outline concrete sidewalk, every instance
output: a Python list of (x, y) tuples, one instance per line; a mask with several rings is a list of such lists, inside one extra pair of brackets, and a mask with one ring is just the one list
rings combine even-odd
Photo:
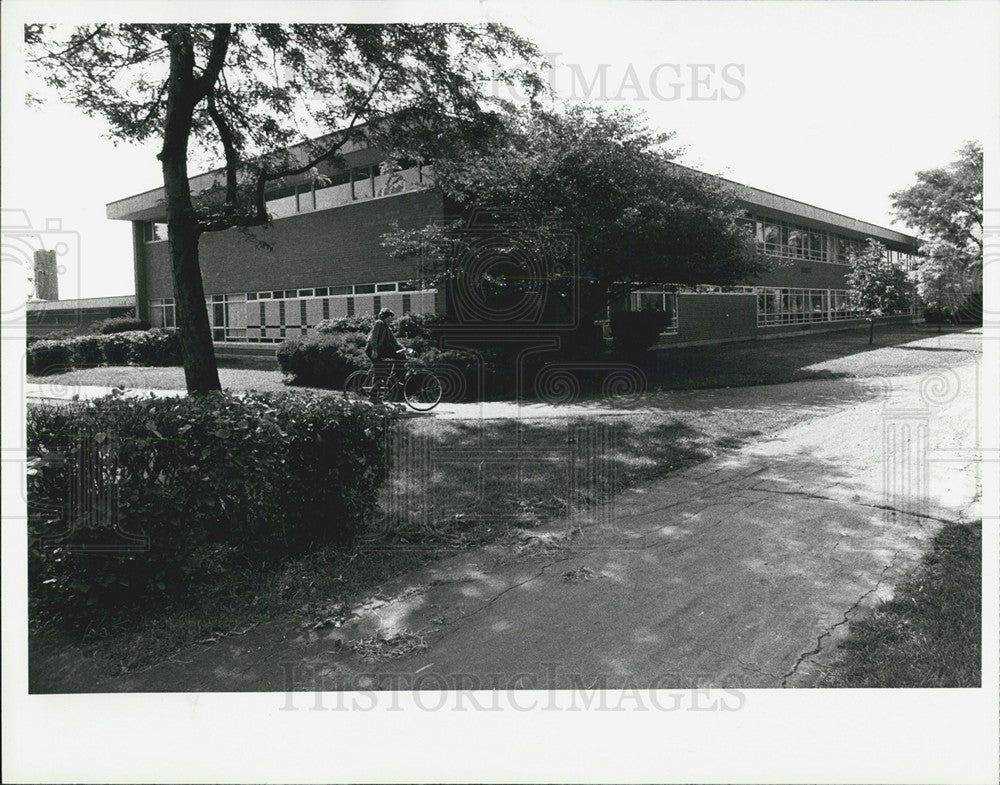
[(351, 609), (332, 608), (315, 619), (280, 619), (207, 646), (193, 646), (151, 669), (95, 687), (102, 691), (256, 691), (368, 689), (659, 687), (776, 687), (813, 685), (850, 620), (886, 595), (944, 521), (978, 519), (977, 405), (978, 365), (967, 365), (926, 377), (894, 377), (881, 396), (811, 418), (764, 441), (623, 494), (582, 523), (563, 521), (535, 530), (517, 532), (491, 546), (449, 558), (384, 586), (379, 596)]

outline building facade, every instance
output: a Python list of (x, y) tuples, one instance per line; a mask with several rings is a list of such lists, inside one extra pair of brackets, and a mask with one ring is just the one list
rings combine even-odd
[[(381, 244), (382, 235), (394, 227), (416, 228), (446, 216), (442, 196), (428, 187), (434, 172), (428, 167), (403, 162), (400, 171), (386, 171), (378, 150), (357, 145), (345, 149), (343, 169), (327, 168), (285, 181), (267, 194), (267, 209), (274, 219), (268, 227), (207, 233), (201, 238), (200, 257), (208, 312), (218, 354), (264, 354), (286, 338), (305, 334), (323, 319), (374, 313), (387, 306), (398, 314), (443, 312), (445, 295), (424, 281), (418, 264), (392, 259)], [(627, 308), (661, 308), (669, 314), (666, 342), (685, 343), (759, 337), (816, 328), (832, 329), (856, 318), (846, 301), (847, 254), (870, 237), (882, 242), (902, 265), (911, 265), (917, 241), (911, 236), (730, 181), (723, 181), (737, 196), (770, 268), (761, 276), (724, 292), (715, 287), (654, 286), (632, 293)], [(158, 189), (107, 204), (108, 218), (132, 222), (137, 309), (154, 326), (175, 326), (175, 317), (163, 190)], [(211, 172), (192, 178), (192, 192), (199, 193), (221, 182), (222, 172)]]

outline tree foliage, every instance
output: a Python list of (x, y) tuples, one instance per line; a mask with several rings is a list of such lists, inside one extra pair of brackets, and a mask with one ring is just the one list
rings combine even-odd
[[(643, 283), (731, 284), (758, 269), (754, 245), (739, 222), (736, 200), (716, 179), (673, 163), (679, 152), (668, 146), (674, 135), (653, 132), (636, 113), (575, 105), (561, 111), (526, 108), (513, 115), (485, 149), (461, 148), (457, 154), (434, 161), (435, 186), (466, 215), (479, 208), (512, 212), (519, 244), (530, 234), (535, 251), (556, 261), (572, 256), (547, 282), (549, 287), (578, 288), (584, 313), (596, 314), (614, 297)], [(441, 224), (418, 230), (396, 231), (385, 236), (385, 245), (400, 256), (420, 256), (440, 274), (447, 273), (447, 263), (455, 258), (455, 247), (466, 237), (455, 224)], [(576, 247), (570, 251), (565, 246), (567, 233)]]
[[(198, 260), (198, 238), (202, 232), (267, 224), (266, 195), (269, 184), (311, 172), (321, 163), (341, 164), (341, 152), (350, 142), (363, 139), (391, 151), (418, 157), (441, 155), (454, 144), (473, 145), (495, 127), (504, 108), (486, 94), (485, 73), (534, 95), (541, 89), (535, 45), (501, 25), (373, 25), (235, 24), (194, 25), (98, 24), (69, 28), (38, 24), (24, 29), (30, 65), (57, 94), (89, 115), (104, 118), (112, 140), (130, 142), (159, 141), (178, 318), (189, 390), (218, 389)], [(224, 167), (209, 188), (192, 195), (187, 168), (189, 154)], [(296, 143), (303, 145), (296, 155), (287, 148)]]
[(958, 152), (957, 159), (946, 166), (919, 172), (914, 186), (890, 194), (894, 213), (910, 227), (919, 231), (922, 240), (921, 259), (913, 275), (918, 294), (927, 307), (954, 315), (970, 292), (981, 291), (983, 248), (983, 152), (979, 142), (967, 142)]
[(851, 307), (870, 322), (869, 343), (872, 343), (874, 323), (879, 318), (905, 307), (908, 290), (906, 271), (889, 260), (885, 246), (870, 238), (861, 252), (849, 254), (848, 261), (850, 268), (846, 275), (846, 279)]

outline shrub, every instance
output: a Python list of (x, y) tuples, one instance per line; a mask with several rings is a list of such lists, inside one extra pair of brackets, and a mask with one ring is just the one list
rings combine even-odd
[(114, 317), (97, 322), (94, 326), (95, 332), (106, 335), (117, 333), (144, 330), (148, 330), (150, 327), (149, 323), (134, 317)]
[[(119, 335), (128, 335), (125, 354), (127, 364), (134, 365), (159, 366), (182, 365), (182, 359), (180, 347), (179, 336), (176, 329), (166, 329), (158, 328), (152, 330), (118, 334)], [(108, 340), (116, 340), (110, 336)]]
[(176, 329), (158, 329), (107, 334), (79, 336), (59, 341), (34, 341), (28, 347), (27, 373), (35, 375), (63, 370), (74, 366), (115, 365), (136, 365), (157, 366), (180, 365), (182, 361), (179, 339)]
[(666, 324), (664, 312), (654, 310), (632, 311), (613, 311), (610, 316), (610, 325), (612, 337), (612, 348), (615, 353), (626, 356), (640, 355), (649, 349), (656, 341)]
[(34, 375), (43, 375), (62, 372), (72, 365), (73, 359), (72, 350), (68, 341), (54, 340), (56, 341), (40, 340), (33, 343), (27, 348), (26, 359), (26, 373)]
[(77, 337), (67, 341), (72, 354), (72, 365), (77, 366), (92, 366), (101, 365), (105, 360), (104, 349), (105, 337), (98, 335), (87, 335)]
[(316, 326), (316, 332), (323, 334), (354, 333), (363, 333), (366, 335), (370, 332), (374, 321), (374, 317), (370, 315), (364, 316), (352, 316), (335, 319), (328, 319), (320, 321)]
[(336, 333), (316, 334), (284, 341), (278, 348), (276, 356), (282, 372), (291, 377), (294, 383), (336, 389), (341, 389), (347, 376), (354, 371), (368, 367), (370, 363), (363, 351), (367, 336), (360, 333), (342, 332)]
[[(392, 324), (393, 330), (398, 338), (434, 337), (435, 329), (445, 324), (445, 316), (436, 314), (416, 314), (408, 313), (397, 317)], [(316, 331), (325, 334), (350, 332), (368, 334), (371, 330), (375, 316), (367, 315), (324, 320), (316, 324)]]
[(129, 365), (129, 358), (135, 355), (130, 346), (136, 341), (133, 332), (122, 332), (102, 336), (103, 340), (104, 362), (109, 365)]
[[(392, 417), (386, 408), (335, 397), (296, 393), (244, 394), (214, 393), (190, 397), (126, 399), (111, 396), (63, 407), (33, 407), (28, 411), (29, 589), (33, 609), (49, 619), (68, 626), (83, 626), (106, 619), (112, 612), (148, 611), (153, 605), (182, 598), (205, 583), (205, 560), (226, 553), (244, 565), (261, 565), (301, 553), (320, 543), (348, 543), (369, 518), (385, 475), (385, 439)], [(128, 533), (145, 538), (141, 546), (122, 551)]]

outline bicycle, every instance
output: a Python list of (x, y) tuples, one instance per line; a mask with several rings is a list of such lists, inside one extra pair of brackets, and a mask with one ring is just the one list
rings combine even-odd
[[(374, 366), (368, 369), (356, 371), (348, 376), (344, 385), (344, 392), (373, 401), (397, 401), (401, 395), (406, 404), (416, 411), (429, 411), (438, 405), (443, 395), (443, 384), (437, 376), (427, 369), (412, 366), (404, 361), (404, 372), (401, 379), (397, 371), (398, 362), (393, 363), (392, 369), (388, 375), (377, 374)], [(411, 358), (414, 353), (408, 350), (407, 355)]]

